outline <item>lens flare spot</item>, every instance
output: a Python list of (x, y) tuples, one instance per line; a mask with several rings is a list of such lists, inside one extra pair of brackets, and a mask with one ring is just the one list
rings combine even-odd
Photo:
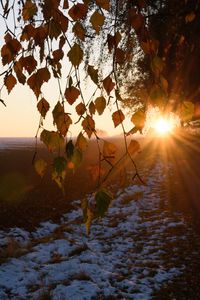
[(171, 131), (173, 127), (170, 121), (166, 119), (165, 119), (162, 117), (160, 117), (155, 123), (154, 128), (158, 134), (166, 134), (170, 132), (171, 132)]

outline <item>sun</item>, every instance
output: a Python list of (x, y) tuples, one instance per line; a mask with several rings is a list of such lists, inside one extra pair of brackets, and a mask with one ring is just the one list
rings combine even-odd
[(158, 107), (155, 107), (149, 106), (147, 110), (146, 117), (145, 127), (144, 130), (144, 134), (148, 134), (146, 135), (154, 137), (158, 136), (161, 137), (166, 137), (170, 135), (174, 135), (176, 133), (176, 129), (181, 126), (180, 125), (180, 119), (178, 115), (176, 113), (172, 112), (167, 112), (163, 113)]
[(171, 120), (168, 120), (162, 117), (160, 117), (160, 118), (156, 120), (154, 126), (153, 126), (156, 131), (158, 134), (163, 135), (170, 133), (173, 127), (171, 122), (169, 121)]

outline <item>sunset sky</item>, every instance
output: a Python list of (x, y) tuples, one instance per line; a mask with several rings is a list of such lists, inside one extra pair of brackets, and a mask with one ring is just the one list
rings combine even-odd
[[(37, 101), (35, 96), (27, 85), (18, 84), (11, 92), (9, 96), (5, 86), (3, 89), (0, 96), (6, 103), (7, 107), (4, 107), (2, 103), (0, 103), (0, 137), (34, 137), (38, 127), (40, 115), (37, 109)], [(44, 98), (50, 103), (50, 110), (47, 114), (44, 124), (44, 128), (48, 130), (56, 130), (52, 123), (52, 114), (51, 112), (59, 99), (59, 92), (58, 85), (56, 80), (52, 80), (42, 86), (42, 90), (44, 94)], [(111, 114), (117, 110), (115, 105), (112, 111), (108, 107), (102, 116), (95, 115), (96, 129), (100, 129), (110, 135), (119, 135), (122, 131), (120, 126), (114, 128)], [(95, 86), (91, 82), (87, 84), (83, 84), (85, 91), (85, 99), (86, 103), (95, 90)], [(66, 111), (72, 113), (71, 117), (75, 122), (78, 120), (78, 116), (75, 111), (75, 107), (81, 100), (80, 98), (76, 100), (73, 106), (66, 104)], [(75, 136), (81, 129), (81, 121), (76, 126), (72, 125), (70, 128), (70, 135)], [(5, 29), (5, 25), (0, 18), (1, 35), (0, 33), (0, 49), (3, 44), (3, 36)], [(66, 72), (63, 72), (63, 77), (60, 82), (63, 83), (63, 92), (66, 83), (67, 70), (69, 70), (69, 66), (65, 65), (63, 68)], [(124, 122), (128, 132), (133, 126), (130, 121), (126, 120)], [(2, 86), (3, 80), (3, 75), (0, 79), (0, 87)], [(1, 72), (5, 70), (2, 66), (0, 61)], [(97, 92), (96, 97), (101, 96)], [(127, 114), (124, 110), (125, 115)]]
[[(0, 102), (0, 137), (34, 137), (37, 129), (40, 116), (37, 107), (37, 101), (33, 93), (27, 86), (23, 86), (20, 84), (8, 95), (6, 90), (4, 87), (1, 97), (6, 103), (7, 107), (4, 107)], [(108, 108), (102, 116), (98, 116), (96, 112), (95, 116), (96, 128), (105, 131), (109, 135), (116, 135), (121, 133), (121, 127), (114, 128), (111, 116), (112, 112), (116, 110), (115, 106), (112, 111)], [(57, 102), (59, 97), (58, 92), (57, 83), (52, 81), (44, 85), (43, 89), (45, 98), (50, 104), (50, 109), (52, 110)], [(55, 129), (52, 123), (52, 115), (51, 111), (49, 111), (44, 122), (44, 128), (50, 130)], [(74, 106), (67, 104), (66, 106), (67, 112), (72, 112), (72, 118), (76, 121), (78, 120), (78, 116), (74, 110)], [(71, 135), (74, 136), (80, 131), (81, 127), (81, 121), (78, 125), (71, 126)], [(128, 120), (124, 122), (127, 126), (127, 130), (131, 130), (131, 125)], [(81, 100), (76, 100), (77, 105)]]

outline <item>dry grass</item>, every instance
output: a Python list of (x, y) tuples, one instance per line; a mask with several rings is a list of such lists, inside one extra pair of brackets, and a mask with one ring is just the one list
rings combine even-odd
[(6, 246), (1, 248), (0, 251), (0, 263), (4, 263), (5, 262), (9, 259), (15, 257), (13, 258), (17, 258), (29, 252), (29, 251), (26, 247), (22, 247), (14, 238), (10, 238), (9, 236), (8, 241), (8, 242)]

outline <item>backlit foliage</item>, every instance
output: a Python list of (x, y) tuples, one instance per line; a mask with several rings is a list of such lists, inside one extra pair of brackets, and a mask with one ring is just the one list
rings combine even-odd
[[(99, 137), (95, 125), (95, 114), (102, 115), (109, 104), (116, 108), (111, 116), (114, 127), (121, 126), (124, 139), (124, 152), (133, 164), (136, 176), (141, 180), (132, 156), (140, 150), (140, 145), (133, 139), (127, 142), (127, 136), (142, 131), (145, 124), (146, 112), (149, 105), (157, 106), (165, 113), (175, 108), (184, 123), (191, 120), (195, 114), (197, 104), (192, 103), (189, 99), (172, 99), (170, 94), (168, 62), (169, 58), (168, 53), (172, 43), (170, 38), (165, 40), (166, 44), (165, 48), (156, 36), (151, 19), (152, 15), (157, 15), (169, 5), (168, 1), (128, 0), (85, 0), (81, 1), (55, 0), (27, 0), (23, 1), (7, 0), (1, 2), (1, 14), (6, 27), (3, 45), (1, 49), (1, 57), (4, 70), (1, 75), (4, 81), (1, 91), (4, 86), (9, 94), (17, 84), (28, 85), (35, 95), (36, 99), (36, 106), (41, 116), (38, 131), (41, 140), (49, 150), (56, 153), (52, 166), (52, 178), (63, 190), (66, 175), (69, 170), (76, 171), (82, 161), (89, 139), (96, 138), (99, 155), (99, 165), (90, 166), (92, 177), (97, 183), (96, 206), (96, 212), (91, 211), (87, 203), (88, 216), (87, 225), (93, 216), (102, 217), (110, 204), (111, 198), (110, 194), (102, 188), (105, 186), (107, 177), (120, 160), (115, 162), (116, 145)], [(175, 10), (174, 23), (183, 25), (190, 29), (199, 17), (199, 1), (191, 1), (191, 7), (188, 1), (181, 5), (181, 16)], [(50, 110), (50, 105), (43, 92), (43, 85), (50, 82), (54, 77), (59, 93), (59, 97), (51, 108), (53, 122), (55, 130), (51, 131), (43, 127), (43, 121)], [(68, 134), (73, 121), (68, 110), (69, 106), (74, 106), (82, 129), (73, 141)], [(148, 65), (147, 72), (140, 75), (144, 85), (132, 86), (134, 72), (137, 61), (143, 61)], [(128, 116), (134, 126), (126, 132), (124, 125), (125, 115), (123, 111), (123, 106), (126, 102), (134, 108), (132, 116)], [(39, 158), (35, 163), (35, 168), (40, 176), (44, 176), (47, 166), (46, 162)], [(84, 83), (82, 78), (87, 78), (90, 86), (94, 91), (90, 99), (85, 98), (83, 90)], [(183, 53), (182, 46), (188, 41), (181, 31), (178, 49)], [(107, 163), (109, 170), (105, 171), (102, 166), (102, 162)], [(138, 92), (138, 98), (131, 96), (133, 89)], [(65, 89), (61, 83), (61, 79), (66, 78)], [(173, 34), (180, 32), (178, 25)], [(7, 102), (1, 99), (4, 104)]]

